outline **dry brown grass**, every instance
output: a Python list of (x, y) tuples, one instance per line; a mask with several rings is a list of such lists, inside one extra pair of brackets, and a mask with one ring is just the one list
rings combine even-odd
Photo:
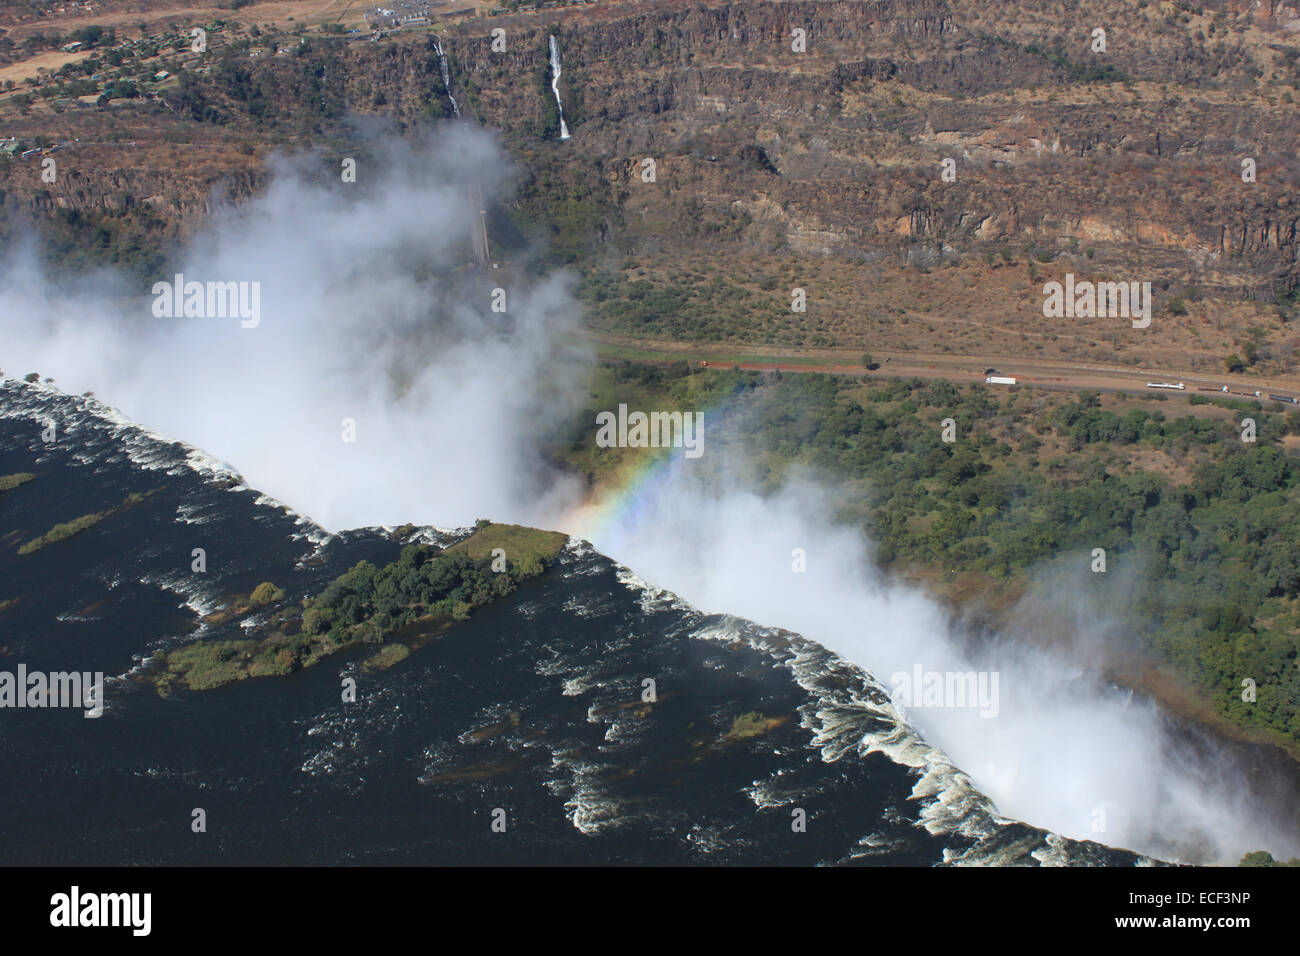
[[(1235, 378), (1224, 374), (1224, 356), (1240, 350), (1248, 328), (1259, 325), (1282, 356), (1278, 361), (1263, 363), (1251, 370), (1251, 378), (1294, 378), (1300, 369), (1295, 347), (1297, 334), (1279, 320), (1276, 307), (1243, 301), (1204, 300), (1188, 303), (1188, 315), (1174, 315), (1156, 308), (1150, 329), (1133, 329), (1127, 318), (1046, 319), (1042, 314), (1042, 284), (1074, 270), (1077, 280), (1112, 278), (1111, 272), (1037, 263), (1035, 280), (1023, 258), (1011, 264), (968, 257), (956, 266), (923, 270), (895, 264), (862, 265), (824, 256), (721, 256), (707, 270), (772, 300), (772, 326), (799, 331), (808, 345), (818, 334), (834, 340), (826, 347), (935, 355), (1014, 356), (1020, 360), (1095, 364), (1099, 369), (1156, 368), (1188, 370), (1229, 382)], [(627, 277), (672, 283), (671, 275), (698, 271), (699, 258), (660, 253), (640, 260)], [(808, 311), (800, 316), (789, 312), (790, 289), (797, 286), (807, 289)], [(777, 280), (776, 287), (764, 293), (758, 286), (764, 278)]]

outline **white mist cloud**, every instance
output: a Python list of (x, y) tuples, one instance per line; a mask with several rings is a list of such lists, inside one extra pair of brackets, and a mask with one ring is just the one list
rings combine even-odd
[[(1221, 755), (1198, 753), (1156, 705), (1112, 688), (1063, 656), (1013, 640), (975, 641), (954, 628), (944, 607), (919, 589), (885, 579), (872, 569), (869, 544), (860, 532), (834, 523), (834, 499), (814, 482), (798, 478), (766, 498), (736, 490), (720, 494), (703, 486), (689, 461), (677, 459), (663, 481), (621, 523), (596, 533), (594, 545), (704, 610), (731, 613), (798, 632), (863, 667), (891, 690), (891, 676), (902, 671), (998, 673), (997, 717), (982, 717), (980, 708), (906, 707), (907, 717), (930, 742), (943, 749), (1008, 816), (1069, 836), (1190, 862), (1235, 862), (1247, 851), (1264, 848), (1291, 856), (1298, 844), (1255, 792), (1245, 770)], [(806, 571), (794, 572), (794, 548), (805, 551)]]
[[(310, 175), (322, 166), (305, 157), (276, 159), (266, 193), (239, 207), (221, 210), (172, 266), (187, 281), (260, 282), (260, 324), (242, 329), (239, 317), (155, 318), (151, 289), (128, 289), (121, 278), (102, 273), (72, 287), (55, 288), (41, 275), (31, 252), (12, 258), (0, 272), (0, 360), (14, 375), (37, 369), (71, 392), (89, 389), (139, 421), (235, 464), (250, 484), (334, 529), (380, 523), (466, 524), (489, 514), (502, 520), (536, 521), (576, 499), (577, 489), (542, 466), (538, 438), (581, 398), (583, 357), (570, 343), (578, 312), (562, 277), (507, 288), (505, 314), (491, 311), (492, 294), (505, 272), (476, 273), (464, 268), (474, 183), (491, 197), (509, 172), (501, 150), (486, 133), (464, 128), (430, 142), (380, 141), (375, 157), (359, 161), (356, 185)], [(344, 419), (355, 423), (355, 442), (346, 442)]]

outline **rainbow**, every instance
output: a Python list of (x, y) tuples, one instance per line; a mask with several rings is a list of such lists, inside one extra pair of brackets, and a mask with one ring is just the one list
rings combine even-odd
[[(683, 459), (680, 448), (666, 449), (640, 449), (643, 454), (630, 456), (625, 467), (595, 488), (587, 499), (564, 515), (561, 528), (568, 533), (591, 542), (597, 547), (617, 536), (634, 531), (642, 519), (651, 513), (662, 495), (666, 494), (677, 469), (697, 464)], [(722, 432), (735, 409), (731, 404), (733, 396), (729, 394), (713, 405), (703, 409), (703, 428), (705, 436), (711, 431), (715, 436)]]
[(646, 455), (625, 468), (614, 478), (597, 487), (587, 499), (564, 516), (562, 527), (569, 533), (594, 543), (608, 540), (612, 535), (634, 529), (643, 513), (668, 483), (675, 463), (677, 449), (669, 449)]

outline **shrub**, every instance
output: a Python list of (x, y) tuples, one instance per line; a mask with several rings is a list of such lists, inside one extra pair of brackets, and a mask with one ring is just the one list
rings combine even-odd
[(269, 581), (264, 581), (256, 587), (250, 596), (250, 603), (256, 606), (263, 606), (283, 599), (286, 592)]

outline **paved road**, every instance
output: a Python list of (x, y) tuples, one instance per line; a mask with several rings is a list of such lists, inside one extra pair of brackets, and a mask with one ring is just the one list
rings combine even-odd
[(795, 373), (816, 372), (891, 378), (915, 377), (962, 382), (983, 381), (989, 368), (996, 368), (998, 375), (1016, 378), (1018, 384), (1046, 389), (1136, 393), (1157, 391), (1148, 387), (1148, 382), (1183, 383), (1186, 390), (1159, 390), (1171, 394), (1196, 394), (1200, 388), (1218, 392), (1226, 384), (1232, 397), (1253, 397), (1256, 390), (1265, 401), (1270, 393), (1300, 399), (1300, 378), (1258, 378), (1236, 375), (1208, 375), (1203, 372), (1159, 370), (1035, 359), (1020, 361), (1005, 356), (930, 354), (872, 351), (879, 368), (869, 371), (861, 366), (860, 353), (841, 349), (775, 349), (761, 346), (741, 347), (635, 339), (594, 332), (590, 335), (607, 354), (645, 361), (685, 360), (753, 370), (778, 370)]

